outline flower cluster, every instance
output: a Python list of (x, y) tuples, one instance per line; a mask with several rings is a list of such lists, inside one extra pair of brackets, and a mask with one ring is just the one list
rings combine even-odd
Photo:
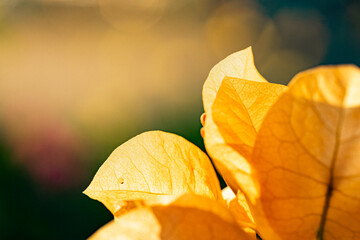
[(350, 65), (317, 67), (297, 74), (287, 86), (269, 83), (259, 74), (254, 65), (251, 47), (231, 55), (219, 63), (211, 70), (203, 88), (204, 113), (201, 118), (203, 127), (201, 131), (208, 154), (228, 185), (222, 192), (218, 180), (208, 156), (188, 141), (176, 135), (159, 131), (146, 132), (135, 137), (117, 148), (100, 168), (84, 194), (103, 203), (114, 214), (114, 220), (96, 232), (90, 239), (147, 239), (151, 240), (168, 239), (206, 239), (247, 240), (259, 238), (266, 240), (343, 239), (360, 239), (360, 68)]

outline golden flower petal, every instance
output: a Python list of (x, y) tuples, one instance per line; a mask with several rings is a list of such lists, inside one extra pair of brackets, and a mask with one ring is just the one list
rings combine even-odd
[(106, 225), (89, 238), (92, 240), (107, 240), (120, 239), (124, 240), (145, 239), (154, 240), (171, 239), (175, 240), (202, 239), (206, 240), (210, 239), (225, 240), (253, 240), (238, 225), (228, 209), (222, 204), (212, 199), (191, 194), (187, 194), (180, 197), (173, 201), (166, 201), (162, 204), (145, 207), (136, 209), (122, 215), (112, 222)]
[(88, 196), (101, 202), (115, 215), (118, 211), (122, 211), (120, 207), (130, 208), (135, 205), (128, 201), (142, 200), (146, 200), (154, 202), (158, 198), (164, 195), (179, 195), (185, 193), (192, 193), (216, 199), (222, 199), (220, 187), (216, 174), (208, 157), (197, 147), (183, 138), (174, 134), (167, 133), (159, 131), (153, 131), (140, 134), (122, 145), (116, 149), (99, 169), (90, 185), (84, 192)]
[(205, 112), (210, 112), (214, 101), (216, 97), (218, 89), (219, 89), (223, 79), (226, 77), (232, 77), (249, 80), (263, 82), (267, 82), (258, 72), (255, 66), (251, 47), (250, 47), (230, 55), (226, 58), (221, 61), (212, 68), (204, 84), (203, 89), (203, 101)]
[(254, 202), (257, 195), (256, 181), (251, 177), (251, 166), (249, 165), (258, 130), (266, 113), (272, 105), (277, 99), (287, 88), (286, 86), (264, 82), (259, 82), (226, 77), (223, 81), (212, 108), (212, 115), (207, 115), (205, 123), (205, 134), (204, 139), (206, 148), (213, 161), (227, 183), (235, 192), (240, 191), (245, 193), (251, 202)]
[(248, 204), (244, 194), (239, 191), (236, 195), (233, 192), (230, 187), (227, 187), (222, 190), (222, 195), (229, 209), (236, 220), (237, 222), (252, 239), (256, 239), (256, 228), (255, 223), (253, 218)]
[(360, 220), (358, 216), (360, 211), (360, 100), (360, 69), (355, 66), (344, 65), (338, 66), (318, 67), (296, 75), (292, 81), (289, 90), (280, 97), (267, 114), (258, 134), (251, 164), (259, 181), (260, 195), (253, 215), (261, 235), (265, 239), (275, 240), (280, 239), (294, 240), (313, 239), (360, 239)]

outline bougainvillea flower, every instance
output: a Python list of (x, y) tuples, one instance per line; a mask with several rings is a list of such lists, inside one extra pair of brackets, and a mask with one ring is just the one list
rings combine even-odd
[(197, 148), (180, 137), (160, 132), (151, 132), (140, 135), (117, 149), (103, 165), (85, 193), (105, 204), (115, 214), (115, 221), (110, 223), (93, 235), (93, 239), (145, 239), (182, 239), (256, 239), (255, 232), (264, 240), (343, 239), (360, 239), (360, 130), (360, 68), (350, 65), (330, 66), (314, 68), (298, 74), (293, 78), (288, 87), (269, 83), (259, 74), (254, 65), (251, 47), (226, 58), (212, 69), (204, 85), (203, 96), (205, 113), (201, 118), (203, 125), (202, 133), (207, 151), (219, 171), (230, 188), (223, 190), (221, 196), (219, 185), (209, 159)]
[(264, 239), (360, 239), (360, 221), (358, 215), (360, 208), (360, 71), (358, 67), (350, 65), (319, 67), (300, 73), (293, 78), (288, 87), (265, 82), (255, 69), (250, 48), (230, 56), (213, 68), (204, 86), (203, 95), (206, 118), (203, 131), (206, 149), (224, 178), (234, 191), (242, 191), (248, 201), (259, 235)]

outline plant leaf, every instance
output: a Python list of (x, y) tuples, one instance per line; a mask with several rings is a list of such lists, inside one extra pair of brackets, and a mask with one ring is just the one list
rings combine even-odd
[(245, 240), (250, 240), (249, 236), (239, 227), (229, 211), (223, 204), (208, 198), (190, 194), (182, 196), (171, 202), (140, 208), (131, 211), (122, 215), (112, 222), (97, 231), (90, 239), (93, 240), (101, 240), (122, 239), (126, 240), (143, 239), (155, 240), (166, 239), (181, 240), (194, 239)]
[(183, 138), (174, 134), (167, 133), (159, 131), (153, 131), (140, 134), (117, 148), (100, 168), (89, 186), (84, 192), (88, 196), (101, 202), (115, 215), (120, 211), (123, 206), (130, 208), (138, 204), (132, 204), (132, 201), (139, 200), (146, 200), (154, 202), (158, 198), (164, 195), (178, 195), (189, 192), (215, 199), (221, 199), (221, 192), (219, 183), (216, 174), (208, 157), (197, 147)]
[(254, 174), (259, 181), (260, 195), (253, 214), (261, 235), (265, 239), (287, 239), (291, 240), (310, 239), (360, 239), (360, 231), (360, 166), (360, 69), (354, 66), (318, 67), (299, 74), (292, 80), (289, 90), (281, 96), (268, 113), (259, 131), (254, 150), (251, 164), (255, 170)]

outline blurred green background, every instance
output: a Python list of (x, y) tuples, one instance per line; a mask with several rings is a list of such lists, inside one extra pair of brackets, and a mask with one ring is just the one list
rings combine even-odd
[(252, 45), (258, 70), (271, 82), (287, 83), (293, 75), (300, 71), (316, 65), (346, 63), (360, 64), (360, 1), (322, 0), (313, 1), (257, 0), (229, 1), (223, 0), (0, 0), (0, 7), (0, 200), (0, 239), (85, 239), (112, 218), (109, 212), (99, 203), (86, 197), (82, 192), (90, 182), (97, 169), (113, 150), (125, 141), (144, 131), (157, 129), (177, 133), (203, 148), (199, 118), (202, 112), (201, 90), (204, 81), (213, 65), (231, 53)]

